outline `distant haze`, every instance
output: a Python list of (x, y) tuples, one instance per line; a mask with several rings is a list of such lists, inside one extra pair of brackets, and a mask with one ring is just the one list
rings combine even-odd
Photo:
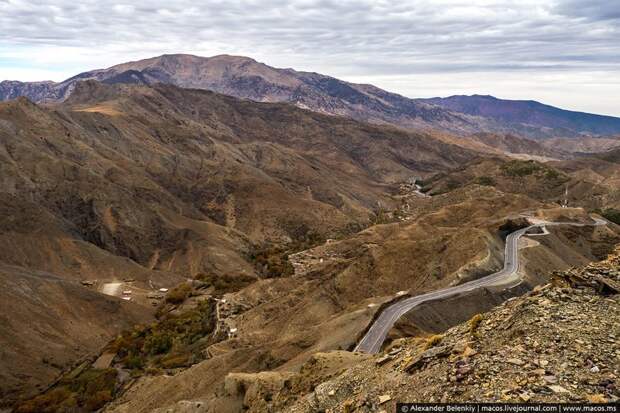
[(447, 96), (457, 94), (487, 94), (510, 99), (532, 99), (568, 109), (620, 116), (620, 6), (617, 1), (601, 0), (510, 1), (500, 0), (427, 0), (405, 1), (330, 0), (174, 1), (152, 0), (145, 5), (129, 2), (0, 0), (0, 80), (61, 80), (83, 71), (167, 53), (189, 53), (206, 56), (224, 53), (249, 56), (273, 66), (320, 72), (350, 81), (368, 83), (411, 97)]

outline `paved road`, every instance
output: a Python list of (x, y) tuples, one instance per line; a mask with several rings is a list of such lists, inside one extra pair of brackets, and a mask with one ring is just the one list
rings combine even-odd
[(443, 298), (484, 287), (495, 285), (517, 284), (522, 280), (517, 273), (519, 268), (518, 253), (518, 240), (531, 228), (562, 225), (584, 226), (591, 225), (604, 225), (608, 222), (598, 218), (594, 218), (595, 224), (586, 224), (566, 222), (542, 222), (510, 233), (506, 238), (504, 266), (502, 270), (479, 279), (464, 283), (460, 285), (439, 290), (401, 300), (384, 309), (362, 339), (355, 348), (354, 351), (370, 353), (378, 353), (390, 329), (400, 317), (422, 303)]

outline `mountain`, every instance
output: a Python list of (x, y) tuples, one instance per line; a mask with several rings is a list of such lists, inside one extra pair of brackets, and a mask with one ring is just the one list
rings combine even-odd
[[(428, 333), (421, 337), (408, 337), (396, 340), (383, 352), (375, 356), (341, 351), (320, 352), (314, 355), (295, 372), (276, 371), (271, 374), (229, 374), (225, 392), (221, 398), (228, 397), (228, 404), (241, 399), (245, 411), (254, 413), (275, 411), (305, 413), (320, 411), (395, 411), (398, 402), (520, 403), (618, 403), (620, 396), (616, 385), (618, 344), (616, 338), (620, 331), (616, 321), (620, 314), (620, 249), (604, 261), (554, 274), (551, 282), (540, 286), (523, 296), (508, 301), (487, 312), (480, 313), (440, 334)], [(189, 411), (212, 411), (196, 409), (199, 405), (209, 406), (201, 398), (179, 402), (171, 408), (154, 410), (158, 413), (187, 407)]]
[(469, 117), (449, 112), (437, 106), (430, 105), (387, 92), (370, 85), (358, 85), (315, 73), (299, 72), (292, 69), (276, 69), (246, 57), (223, 55), (208, 58), (189, 55), (164, 55), (158, 57), (116, 65), (106, 69), (85, 72), (56, 84), (48, 82), (34, 83), (0, 82), (0, 99), (4, 100), (23, 95), (37, 102), (52, 101), (61, 101), (67, 98), (78, 81), (92, 79), (110, 83), (139, 83), (144, 84), (165, 83), (187, 88), (205, 89), (241, 98), (262, 102), (290, 102), (300, 107), (327, 114), (346, 116), (356, 119), (376, 123), (387, 123), (414, 128), (425, 128), (440, 125), (451, 131), (476, 131)]
[(57, 83), (51, 81), (33, 82), (23, 82), (17, 81), (5, 80), (0, 83), (0, 101), (15, 99), (22, 96), (25, 96), (34, 101), (40, 102), (48, 100), (56, 100), (60, 99), (59, 93), (57, 91), (58, 87)]
[(536, 137), (547, 136), (563, 136), (572, 137), (582, 135), (611, 135), (617, 133), (620, 128), (620, 118), (565, 110), (530, 100), (505, 100), (486, 95), (475, 95), (469, 96), (457, 95), (444, 98), (433, 98), (420, 100), (455, 112), (492, 119), (507, 128), (520, 130), (523, 135)]
[(480, 96), (427, 99), (412, 99), (369, 85), (352, 83), (316, 73), (274, 68), (246, 57), (223, 55), (208, 58), (181, 54), (173, 54), (120, 64), (109, 68), (84, 72), (59, 83), (47, 82), (26, 83), (11, 81), (0, 82), (0, 99), (4, 100), (25, 96), (36, 102), (62, 101), (68, 97), (78, 81), (93, 79), (108, 83), (154, 84), (165, 83), (187, 88), (206, 89), (240, 98), (263, 102), (288, 102), (303, 108), (326, 114), (344, 116), (371, 123), (388, 124), (411, 129), (435, 129), (462, 136), (485, 132), (517, 135), (535, 138), (573, 136), (620, 133), (620, 119), (616, 118), (566, 111), (534, 102), (515, 102)]
[[(554, 204), (565, 177), (556, 169), (513, 163), (499, 154), (492, 163), (479, 163), (481, 153), (452, 144), (436, 134), (362, 122), (301, 109), (291, 104), (256, 102), (209, 91), (144, 81), (152, 76), (140, 68), (119, 71), (123, 81), (91, 79), (73, 83), (71, 95), (59, 102), (38, 105), (23, 97), (0, 104), (0, 280), (6, 323), (0, 335), (0, 406), (11, 405), (23, 397), (17, 412), (94, 411), (108, 403), (107, 411), (146, 412), (196, 398), (212, 400), (208, 412), (242, 411), (244, 380), (295, 372), (317, 352), (350, 348), (381, 306), (405, 288), (415, 295), (498, 270), (503, 260), (503, 228), (527, 210), (543, 219), (583, 219), (588, 215), (580, 208), (559, 208)], [(583, 264), (603, 256), (620, 237), (612, 225), (594, 229), (587, 227), (552, 227), (549, 235), (524, 247), (522, 270), (530, 287), (551, 270)], [(613, 186), (612, 164), (617, 154), (609, 153), (595, 172), (607, 173)], [(495, 186), (482, 177), (491, 167), (507, 173)], [(411, 177), (422, 178), (433, 197), (420, 194), (411, 183)], [(494, 304), (496, 300), (476, 300), (476, 311)], [(520, 150), (508, 135), (503, 144)], [(27, 320), (32, 329), (19, 329)]]
[(136, 324), (153, 321), (152, 311), (142, 306), (132, 304), (116, 298), (103, 295), (76, 282), (54, 274), (0, 263), (0, 311), (3, 321), (0, 325), (0, 363), (3, 367), (0, 373), (0, 407), (4, 401), (28, 395), (46, 388), (64, 370), (76, 362), (94, 354), (120, 331), (131, 328)]
[[(197, 278), (212, 291), (232, 291), (262, 278), (287, 277), (290, 264), (282, 253), (330, 238), (341, 237), (372, 224), (381, 208), (394, 208), (400, 202), (391, 196), (401, 181), (451, 168), (476, 157), (476, 153), (434, 139), (431, 135), (364, 123), (303, 110), (287, 104), (249, 102), (207, 91), (166, 85), (104, 84), (93, 80), (76, 83), (69, 98), (55, 105), (37, 105), (24, 98), (0, 103), (0, 279), (6, 320), (0, 342), (1, 398), (15, 399), (44, 388), (58, 374), (137, 321), (149, 321), (163, 298), (159, 288), (171, 288), (185, 280)], [(26, 319), (32, 329), (19, 329)], [(76, 339), (63, 339), (63, 332)]]

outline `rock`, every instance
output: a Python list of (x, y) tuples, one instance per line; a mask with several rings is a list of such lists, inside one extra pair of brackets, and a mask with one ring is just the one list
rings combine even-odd
[(404, 367), (404, 371), (407, 372), (411, 372), (422, 366), (424, 363), (423, 357), (419, 356), (408, 361)]
[(380, 396), (379, 397), (379, 404), (382, 404), (392, 399), (390, 395), (382, 395)]
[(594, 276), (594, 280), (597, 284), (597, 290), (599, 294), (604, 295), (609, 295), (618, 294), (620, 291), (620, 283), (610, 279), (600, 276)]
[(422, 353), (421, 357), (424, 359), (448, 355), (451, 351), (451, 347), (446, 345), (442, 346), (439, 346), (433, 347), (423, 353)]
[(526, 393), (521, 393), (519, 396), (520, 400), (522, 400), (523, 402), (527, 402), (532, 398)]
[(540, 359), (538, 363), (540, 365), (538, 366), (544, 367), (548, 365), (549, 363), (550, 362), (544, 359)]
[(598, 373), (600, 370), (598, 366), (595, 365), (589, 370), (593, 373)]
[(570, 393), (568, 390), (563, 387), (559, 385), (549, 385), (548, 388), (555, 393)]
[(472, 347), (467, 346), (463, 352), (462, 355), (465, 357), (470, 357), (477, 354), (477, 352), (476, 350), (471, 348)]
[(586, 398), (587, 399), (589, 403), (607, 403), (608, 401), (606, 397), (602, 394), (593, 394), (591, 395), (587, 395)]
[(410, 372), (420, 367), (429, 359), (436, 357), (444, 356), (448, 355), (451, 351), (451, 347), (446, 345), (447, 346), (440, 346), (434, 347), (424, 352), (420, 355), (414, 358), (404, 366), (404, 371)]
[(389, 355), (385, 355), (376, 360), (375, 363), (377, 365), (382, 365), (393, 359), (393, 357)]
[(548, 383), (552, 384), (557, 383), (557, 378), (555, 376), (551, 375), (547, 375), (543, 377), (543, 378), (546, 383)]
[(518, 358), (509, 358), (505, 361), (508, 363), (520, 366), (526, 363), (520, 359)]
[(388, 355), (393, 356), (394, 356), (401, 352), (402, 350), (402, 348), (398, 347), (396, 348), (395, 348), (390, 351), (389, 351)]

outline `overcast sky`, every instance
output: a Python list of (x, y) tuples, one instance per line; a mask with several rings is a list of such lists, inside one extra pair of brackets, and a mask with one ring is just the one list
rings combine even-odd
[(369, 83), (411, 97), (424, 97), (480, 93), (515, 99), (534, 99), (565, 108), (620, 116), (620, 0), (418, 0), (414, 1), (322, 0), (177, 0), (135, 1), (68, 0), (50, 1), (0, 0), (0, 79), (59, 81), (82, 71), (110, 66), (122, 62), (168, 53), (189, 53), (206, 56), (225, 53), (249, 56), (273, 66), (320, 72), (350, 81)]

